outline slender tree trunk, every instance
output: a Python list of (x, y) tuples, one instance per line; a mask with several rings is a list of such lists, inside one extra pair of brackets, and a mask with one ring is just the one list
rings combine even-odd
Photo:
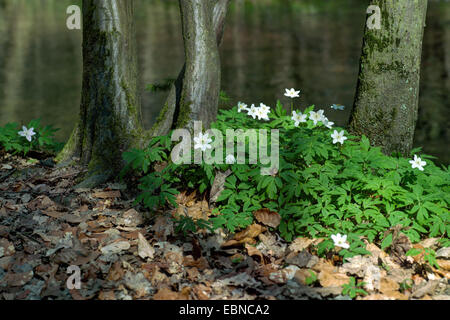
[(89, 165), (89, 177), (83, 182), (82, 186), (90, 186), (95, 185), (108, 179), (122, 168), (121, 153), (133, 146), (138, 146), (143, 137), (143, 132), (140, 122), (140, 102), (137, 91), (137, 62), (133, 15), (133, 1), (125, 0), (83, 0), (83, 80), (79, 122), (64, 149), (58, 157), (59, 161), (70, 161), (77, 157), (82, 165)]
[(374, 145), (381, 146), (384, 153), (389, 154), (396, 152), (406, 155), (411, 151), (418, 110), (418, 106), (420, 71), (422, 43), (427, 6), (427, 0), (371, 0), (369, 4), (378, 6), (381, 10), (381, 29), (370, 29), (366, 26), (364, 38), (356, 96), (350, 122), (350, 129), (353, 133), (367, 136)]
[(228, 4), (230, 0), (219, 0), (215, 1), (205, 0), (180, 0), (180, 6), (182, 21), (186, 61), (176, 80), (172, 86), (165, 104), (155, 124), (150, 131), (152, 136), (167, 134), (172, 128), (181, 127), (191, 127), (194, 120), (201, 120), (205, 129), (216, 118), (220, 88), (220, 61), (218, 49), (222, 40)]

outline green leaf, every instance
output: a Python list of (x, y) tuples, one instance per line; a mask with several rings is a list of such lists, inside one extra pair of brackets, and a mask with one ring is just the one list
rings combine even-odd
[(391, 232), (390, 234), (387, 235), (387, 237), (385, 237), (381, 244), (381, 249), (383, 250), (391, 245), (392, 243), (393, 238), (391, 237), (393, 236)]
[(406, 256), (415, 256), (421, 254), (423, 251), (424, 250), (413, 248), (411, 249), (406, 252)]

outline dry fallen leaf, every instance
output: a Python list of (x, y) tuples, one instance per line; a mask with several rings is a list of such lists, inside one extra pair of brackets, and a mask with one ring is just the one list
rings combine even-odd
[(210, 203), (215, 203), (224, 189), (224, 185), (226, 178), (230, 175), (232, 171), (229, 169), (228, 170), (224, 172), (220, 171), (217, 172), (212, 185), (210, 192)]
[(195, 199), (197, 195), (195, 190), (190, 194), (188, 196), (186, 191), (184, 191), (182, 192), (177, 195), (176, 196), (176, 203), (179, 205), (187, 206), (189, 204)]
[(244, 230), (236, 234), (235, 234), (234, 238), (222, 244), (222, 247), (227, 247), (239, 244), (247, 243), (251, 244), (255, 244), (256, 242), (255, 238), (261, 233), (267, 230), (266, 229), (265, 227), (258, 224), (252, 224)]
[(398, 291), (400, 287), (398, 283), (394, 280), (393, 280), (388, 277), (382, 277), (380, 283), (380, 287), (379, 291), (384, 294), (389, 295), (393, 292)]
[(450, 260), (438, 259), (437, 258), (437, 263), (443, 270), (450, 271)]
[(117, 223), (118, 225), (122, 225), (128, 227), (135, 227), (143, 223), (144, 221), (141, 214), (137, 211), (132, 208), (123, 213), (122, 217), (117, 219)]
[(183, 257), (182, 253), (173, 251), (166, 251), (164, 254), (164, 259), (167, 264), (167, 266), (166, 271), (171, 274), (174, 274), (182, 272), (183, 266)]
[(27, 206), (28, 209), (33, 211), (37, 209), (43, 210), (47, 209), (51, 207), (55, 208), (57, 206), (56, 205), (49, 197), (42, 195), (36, 198), (28, 203)]
[(347, 275), (339, 273), (328, 272), (328, 271), (323, 270), (318, 274), (318, 279), (322, 287), (330, 287), (341, 286), (345, 284), (348, 284), (350, 279)]
[(205, 257), (201, 257), (198, 259), (194, 259), (192, 255), (188, 255), (188, 256), (183, 257), (183, 265), (186, 267), (194, 267), (201, 271), (206, 269), (209, 268), (209, 264), (206, 258)]
[(107, 291), (101, 291), (98, 297), (100, 301), (101, 300), (116, 300), (116, 298), (114, 292), (115, 291), (109, 290)]
[(34, 274), (32, 270), (28, 272), (14, 273), (10, 272), (5, 275), (1, 282), (5, 284), (9, 287), (22, 287), (26, 284), (32, 279)]
[(144, 259), (148, 258), (153, 259), (155, 251), (154, 248), (150, 246), (150, 245), (141, 233), (138, 233), (138, 255), (143, 259)]
[(270, 210), (266, 208), (265, 208), (258, 210), (253, 213), (257, 221), (266, 225), (273, 228), (277, 228), (279, 225), (281, 220), (281, 216), (276, 212)]
[(155, 238), (159, 240), (166, 241), (168, 236), (174, 233), (173, 225), (173, 221), (170, 217), (166, 216), (158, 216), (155, 220), (155, 222), (151, 230), (155, 231)]
[(378, 263), (378, 258), (383, 258), (387, 257), (387, 254), (377, 246), (376, 245), (372, 243), (368, 243), (366, 246), (366, 250), (370, 252), (371, 254), (370, 256), (373, 263)]
[(382, 294), (371, 294), (366, 296), (365, 296), (360, 299), (362, 300), (395, 300), (395, 299)]
[(303, 251), (303, 250), (308, 248), (313, 242), (313, 240), (311, 239), (306, 238), (302, 237), (297, 237), (289, 246), (289, 250), (293, 252), (298, 252)]
[(187, 274), (187, 279), (192, 282), (196, 282), (198, 279), (200, 275), (200, 274), (197, 268), (195, 267), (191, 268), (187, 268), (186, 270)]
[(194, 294), (198, 300), (209, 300), (209, 299), (212, 289), (202, 284), (197, 284), (199, 285), (194, 286), (192, 290)]
[(124, 275), (124, 271), (122, 268), (122, 264), (120, 261), (116, 261), (110, 269), (107, 278), (107, 280), (114, 281), (118, 281), (122, 279)]
[(13, 244), (14, 243), (12, 243), (6, 239), (0, 239), (0, 258), (4, 256), (10, 256), (14, 254), (15, 252), (15, 248)]
[(249, 256), (255, 256), (259, 257), (260, 260), (259, 261), (260, 263), (265, 264), (264, 258), (262, 253), (256, 248), (253, 246), (246, 243), (245, 246), (246, 249)]
[(291, 265), (283, 269), (270, 273), (268, 278), (272, 281), (279, 284), (285, 283), (289, 280), (293, 279), (296, 273), (296, 272), (300, 270), (297, 266), (295, 266)]
[(120, 252), (124, 250), (128, 250), (130, 247), (130, 243), (127, 241), (117, 241), (119, 242), (114, 242), (108, 245), (103, 247), (100, 249), (103, 254), (115, 254)]
[(166, 287), (164, 287), (159, 289), (157, 293), (153, 296), (153, 300), (185, 300), (189, 297), (185, 295), (189, 293), (183, 288), (183, 289), (181, 293), (176, 292)]
[(431, 248), (438, 244), (439, 238), (428, 238), (423, 240), (418, 243), (419, 244), (425, 248)]
[(266, 229), (266, 228), (260, 225), (256, 224), (252, 224), (244, 230), (240, 232), (235, 235), (234, 239), (239, 241), (240, 240), (248, 238), (254, 238), (258, 236), (261, 233), (267, 230)]
[(335, 268), (329, 261), (322, 258), (320, 258), (318, 262), (312, 267), (313, 270), (317, 272), (325, 271), (329, 273), (333, 273)]
[(312, 277), (312, 273), (313, 274), (317, 276), (315, 272), (309, 269), (299, 269), (301, 270), (296, 271), (294, 278), (296, 279), (296, 281), (302, 285), (307, 285), (306, 280), (308, 278)]
[(116, 198), (120, 198), (121, 196), (121, 194), (119, 190), (114, 190), (110, 191), (97, 191), (93, 193), (93, 197), (103, 199)]

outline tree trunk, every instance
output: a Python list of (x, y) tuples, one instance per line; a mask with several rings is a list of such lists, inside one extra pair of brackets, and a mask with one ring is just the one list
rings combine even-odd
[(106, 180), (122, 168), (122, 152), (134, 146), (138, 146), (142, 138), (143, 132), (140, 122), (140, 104), (137, 88), (137, 62), (133, 15), (133, 1), (125, 0), (83, 0), (83, 73), (82, 96), (80, 110), (80, 117), (76, 127), (64, 149), (58, 157), (58, 161), (70, 161), (77, 157), (83, 165), (89, 165), (89, 177), (83, 182), (82, 186), (90, 186), (95, 185)]
[(220, 61), (218, 49), (222, 40), (226, 16), (229, 0), (217, 0), (214, 6), (212, 1), (198, 0), (180, 0), (180, 7), (182, 22), (186, 61), (175, 82), (171, 87), (168, 97), (155, 124), (150, 131), (153, 136), (167, 134), (172, 128), (191, 127), (194, 120), (201, 120), (206, 129), (215, 118), (217, 113), (218, 100), (220, 89)]
[(374, 145), (381, 146), (384, 153), (389, 155), (393, 152), (399, 152), (404, 155), (409, 154), (413, 144), (413, 140), (418, 111), (418, 106), (420, 71), (422, 43), (427, 6), (427, 0), (371, 0), (369, 4), (378, 6), (381, 10), (381, 29), (371, 29), (366, 26), (363, 45), (356, 96), (350, 122), (350, 129), (353, 133), (367, 136)]

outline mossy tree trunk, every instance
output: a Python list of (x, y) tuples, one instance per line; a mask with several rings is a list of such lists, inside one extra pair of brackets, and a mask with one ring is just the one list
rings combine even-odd
[(150, 131), (153, 136), (167, 134), (171, 129), (183, 127), (191, 128), (194, 120), (201, 120), (204, 127), (208, 128), (211, 122), (216, 119), (220, 89), (220, 61), (218, 49), (222, 40), (229, 0), (179, 0), (182, 22), (185, 51), (185, 63), (175, 82), (171, 87), (167, 100), (155, 124)]
[(137, 89), (137, 61), (133, 15), (133, 1), (125, 0), (83, 0), (83, 67), (82, 94), (79, 121), (64, 149), (58, 157), (59, 162), (77, 160), (90, 169), (87, 179), (81, 185), (86, 186), (93, 186), (108, 179), (122, 168), (122, 152), (141, 143), (144, 135), (140, 120), (140, 102)]
[(353, 133), (367, 136), (374, 145), (381, 146), (384, 153), (389, 155), (394, 152), (398, 152), (404, 155), (408, 154), (412, 148), (414, 133), (418, 112), (418, 106), (420, 71), (422, 44), (427, 6), (427, 0), (371, 0), (369, 4), (378, 6), (381, 10), (381, 29), (371, 29), (366, 26), (364, 38), (356, 96), (350, 122), (350, 129)]

